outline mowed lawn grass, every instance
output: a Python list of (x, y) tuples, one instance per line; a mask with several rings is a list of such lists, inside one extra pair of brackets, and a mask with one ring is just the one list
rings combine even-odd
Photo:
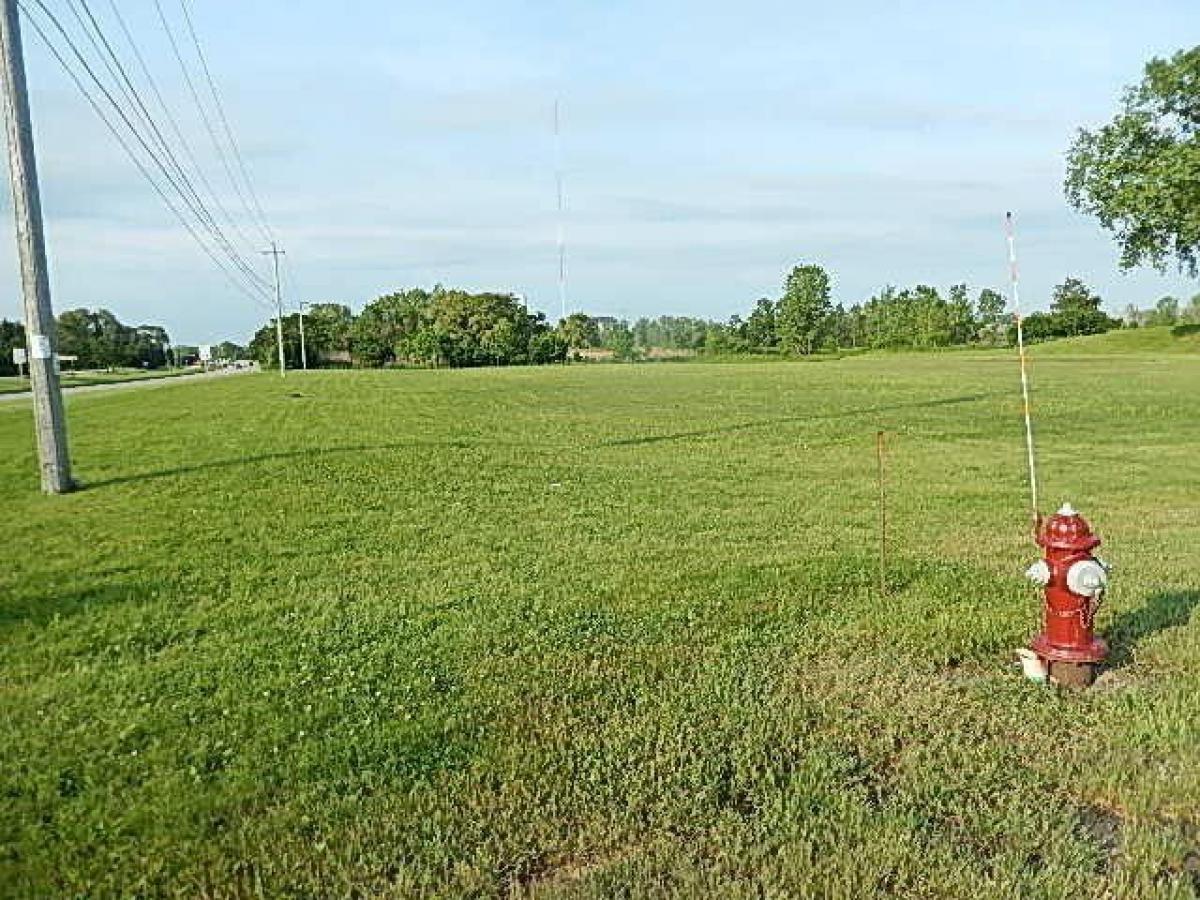
[[(0, 586), (0, 892), (14, 896), (433, 896), (1194, 897), (1200, 879), (1200, 357), (1046, 355), (1035, 361), (1036, 412), (1047, 510), (1068, 498), (1095, 522), (1116, 572), (1098, 625), (1113, 644), (1115, 669), (1089, 693), (1058, 692), (1023, 681), (1011, 657), (1037, 626), (1038, 600), (1021, 575), (1036, 556), (1029, 534), (1017, 370), (1009, 353), (863, 357), (807, 363), (618, 365), (496, 370), (263, 374), (68, 400), (80, 493), (53, 499), (38, 494), (28, 406), (0, 409), (5, 561)], [(890, 565), (887, 596), (877, 590), (876, 431), (887, 431)]]

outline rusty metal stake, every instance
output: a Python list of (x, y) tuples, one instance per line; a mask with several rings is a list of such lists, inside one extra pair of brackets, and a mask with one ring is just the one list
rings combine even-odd
[(887, 518), (885, 476), (885, 431), (878, 431), (876, 437), (877, 461), (878, 467), (879, 513), (879, 588), (881, 596), (887, 596), (886, 568)]

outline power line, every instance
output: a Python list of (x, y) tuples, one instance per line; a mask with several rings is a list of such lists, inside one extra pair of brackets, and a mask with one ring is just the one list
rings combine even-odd
[(148, 126), (155, 143), (165, 159), (170, 164), (178, 178), (187, 189), (184, 199), (203, 225), (245, 274), (265, 289), (268, 285), (241, 257), (217, 223), (169, 144), (97, 20), (93, 14), (87, 0), (78, 0), (92, 27), (85, 22), (76, 5), (76, 0), (67, 0), (69, 8), (97, 54), (137, 116)]
[(184, 175), (184, 181), (191, 190), (192, 198), (144, 137), (92, 68), (62, 24), (42, 0), (33, 0), (62, 37), (83, 70), (103, 95), (137, 142), (192, 213), (210, 233), (214, 242), (228, 257), (230, 263), (249, 281), (249, 286), (233, 276), (170, 198), (108, 116), (101, 105), (31, 12), (30, 7), (22, 0), (21, 4), (41, 39), (142, 174), (206, 253), (239, 288), (257, 301), (269, 306), (266, 297), (270, 292), (264, 281), (236, 251), (218, 227)]
[(255, 287), (264, 292), (268, 290), (266, 283), (237, 252), (217, 225), (187, 178), (168, 146), (165, 154), (182, 176), (186, 190), (181, 186), (163, 161), (147, 141), (92, 68), (58, 18), (53, 14), (42, 0), (34, 0), (58, 31), (85, 72), (124, 123), (132, 135), (200, 223), (209, 231), (218, 247), (224, 251), (233, 265), (241, 271)]
[(299, 289), (289, 257), (285, 255), (282, 259), (283, 277), (283, 281), (286, 293), (290, 296), (299, 298)]
[[(81, 0), (79, 5), (73, 0), (67, 0), (67, 5), (80, 28), (121, 92), (135, 113), (149, 128), (158, 146), (170, 155), (170, 151), (154, 119), (150, 114), (99, 24), (95, 18), (86, 0)], [(87, 17), (87, 22), (79, 10), (80, 4)]]
[(228, 157), (192, 77), (160, 0), (153, 0), (161, 24), (201, 119), (226, 173), (242, 205), (268, 242), (272, 240), (271, 234), (255, 216), (253, 206), (248, 200), (233, 170)]
[(250, 178), (238, 143), (231, 128), (210, 69), (192, 20), (186, 0), (179, 0), (184, 19), (210, 90), (220, 120), (231, 147), (254, 209), (258, 217), (258, 223), (270, 239), (274, 242), (274, 235), (264, 214)]
[(149, 85), (175, 137), (202, 184), (208, 192), (226, 222), (249, 249), (253, 249), (253, 244), (224, 205), (205, 174), (204, 169), (199, 163), (191, 146), (170, 109), (126, 22), (119, 9), (115, 0), (108, 0), (109, 6), (138, 64), (139, 69)]
[[(187, 172), (181, 164), (126, 69), (87, 0), (77, 0), (87, 18), (86, 23), (74, 0), (67, 0), (69, 8), (119, 89), (140, 119), (148, 126), (156, 144), (162, 151), (172, 165), (180, 179), (184, 181), (196, 202), (207, 209)], [(152, 86), (188, 157), (207, 191), (230, 225), (246, 244), (250, 244), (226, 211), (196, 161), (151, 77)], [(134, 49), (145, 73), (149, 74), (134, 44)], [(124, 20), (120, 19), (121, 25), (131, 43), (132, 39), (124, 25)], [(114, 0), (110, 0), (110, 5), (120, 18)], [(220, 230), (214, 219), (213, 229)]]
[(138, 156), (126, 138), (108, 117), (103, 108), (55, 44), (27, 5), (23, 1), (18, 3), (43, 43), (88, 103), (138, 170), (191, 236), (233, 286), (253, 300), (269, 307), (270, 303), (226, 267), (222, 261), (182, 213)]

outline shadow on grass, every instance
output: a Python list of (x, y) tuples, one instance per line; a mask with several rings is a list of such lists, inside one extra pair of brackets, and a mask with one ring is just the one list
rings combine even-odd
[(643, 445), (719, 435), (785, 424), (833, 420), (908, 409), (932, 408), (977, 402), (999, 396), (1006, 396), (1008, 392), (987, 392), (934, 400), (867, 407), (826, 414), (793, 416), (767, 419), (693, 431), (621, 439), (602, 442), (595, 447), (622, 447)]
[[(149, 596), (153, 593), (152, 587), (141, 582), (125, 580), (114, 580), (84, 589), (68, 589), (61, 592), (47, 593), (6, 600), (0, 604), (0, 634), (23, 624), (41, 628), (57, 619), (68, 618), (84, 613), (117, 606)], [(98, 578), (110, 577), (127, 570), (97, 574)]]
[(446, 440), (442, 441), (414, 441), (379, 444), (305, 449), (267, 453), (227, 459), (221, 459), (95, 480), (81, 480), (77, 489), (85, 491), (145, 481), (193, 474), (202, 472), (227, 469), (267, 462), (283, 462), (301, 459), (343, 454), (410, 449), (468, 449), (478, 444), (462, 440)]
[[(86, 491), (140, 482), (234, 468), (265, 462), (282, 462), (340, 454), (411, 449), (468, 449), (479, 446), (496, 447), (496, 440), (470, 441), (458, 439), (446, 439), (304, 449), (259, 454), (237, 458), (221, 459), (95, 480), (80, 479), (76, 490)], [(614, 440), (600, 443), (595, 448), (632, 446), (716, 435), (791, 423), (833, 420), (906, 409), (921, 409), (977, 402), (997, 396), (1003, 396), (1006, 392), (989, 392), (935, 400), (868, 407), (820, 415), (808, 415), (768, 419), (688, 432)]]
[(1113, 668), (1125, 666), (1132, 662), (1138, 645), (1143, 640), (1165, 630), (1188, 624), (1196, 607), (1200, 604), (1200, 589), (1180, 589), (1161, 592), (1151, 596), (1146, 605), (1138, 609), (1122, 613), (1117, 616), (1108, 630), (1107, 637), (1110, 647), (1109, 666)]
[(1173, 327), (1171, 332), (1173, 337), (1181, 338), (1200, 334), (1200, 323), (1190, 323), (1178, 325)]

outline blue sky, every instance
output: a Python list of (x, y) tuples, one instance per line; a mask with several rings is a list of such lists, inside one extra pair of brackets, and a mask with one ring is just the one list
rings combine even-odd
[[(849, 305), (889, 283), (1007, 287), (1002, 213), (1018, 213), (1024, 299), (1044, 307), (1052, 286), (1069, 274), (1084, 278), (1114, 310), (1200, 290), (1196, 281), (1147, 271), (1121, 274), (1114, 245), (1094, 222), (1069, 210), (1061, 194), (1064, 156), (1075, 129), (1111, 118), (1122, 87), (1138, 79), (1144, 61), (1200, 41), (1200, 13), (1193, 0), (974, 3), (626, 2), (582, 3), (192, 0), (196, 21), (267, 215), (288, 251), (288, 302), (338, 300), (357, 309), (380, 292), (434, 283), (523, 293), (533, 306), (558, 315), (552, 103), (561, 97), (568, 214), (569, 306), (599, 314), (729, 316), (778, 291), (785, 271), (798, 262), (818, 261), (833, 274), (836, 299)], [(28, 64), (41, 162), (56, 309), (105, 305), (127, 321), (165, 323), (177, 340), (245, 339), (264, 318), (263, 310), (232, 290), (151, 192), (27, 27)], [(117, 0), (218, 190), (225, 183), (148, 0)], [(0, 317), (20, 314), (7, 196)]]

